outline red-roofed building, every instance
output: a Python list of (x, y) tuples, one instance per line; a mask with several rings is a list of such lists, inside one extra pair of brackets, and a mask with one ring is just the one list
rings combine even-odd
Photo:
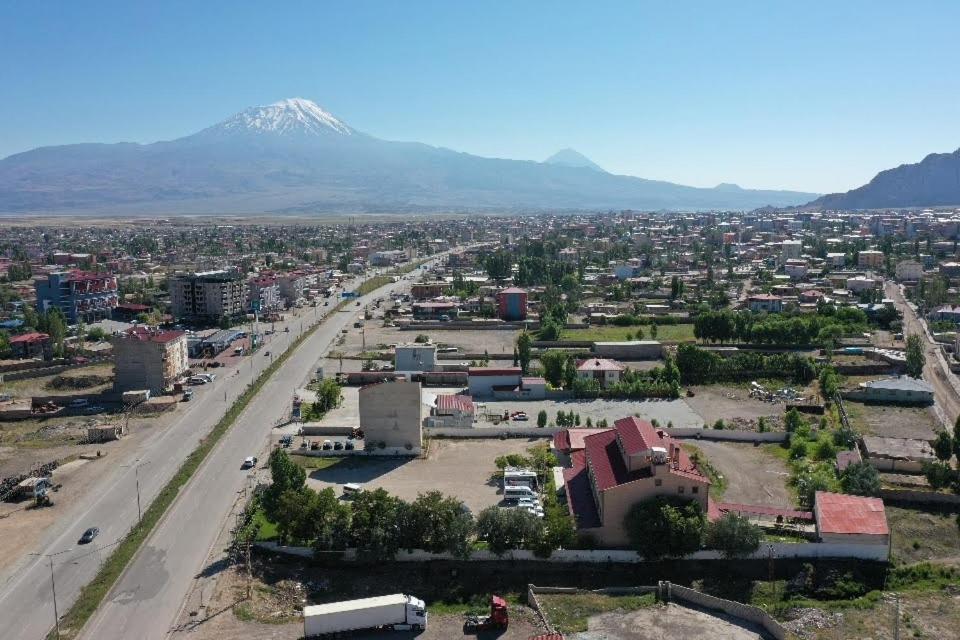
[(475, 411), (475, 405), (469, 396), (458, 394), (442, 394), (437, 396), (435, 406), (431, 408), (431, 415), (430, 422), (431, 426), (469, 428), (473, 426)]
[(51, 337), (47, 333), (32, 332), (10, 337), (9, 341), (13, 357), (19, 359), (24, 359), (41, 358), (45, 360), (51, 359), (53, 354)]
[(626, 370), (625, 366), (614, 360), (603, 358), (589, 358), (578, 362), (576, 367), (578, 380), (586, 381), (595, 380), (601, 388), (606, 388), (619, 382), (622, 374)]
[(158, 331), (139, 325), (111, 338), (115, 363), (114, 391), (118, 392), (149, 389), (152, 395), (160, 394), (168, 390), (185, 376), (188, 369), (188, 349), (185, 331)]
[(706, 514), (708, 507), (710, 481), (693, 463), (680, 445), (662, 430), (656, 430), (649, 422), (632, 417), (616, 421), (613, 429), (596, 432), (583, 438), (584, 448), (571, 454), (572, 467), (564, 471), (564, 481), (570, 510), (581, 532), (590, 534), (602, 545), (610, 547), (626, 546), (629, 542), (623, 523), (625, 515), (637, 503), (659, 496), (674, 496), (698, 501)]
[(885, 545), (889, 548), (890, 534), (882, 499), (818, 491), (815, 495), (814, 514), (818, 536), (821, 542), (830, 543)]

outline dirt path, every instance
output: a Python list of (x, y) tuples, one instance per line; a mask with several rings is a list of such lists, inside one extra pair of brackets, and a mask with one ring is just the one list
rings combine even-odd
[(761, 640), (764, 636), (744, 622), (731, 618), (673, 604), (644, 608), (626, 613), (618, 612), (604, 614), (589, 618), (588, 631), (567, 636), (572, 640), (685, 640), (697, 638), (708, 638), (712, 640)]

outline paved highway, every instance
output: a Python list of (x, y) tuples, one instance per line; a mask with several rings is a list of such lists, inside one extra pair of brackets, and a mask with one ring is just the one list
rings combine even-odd
[[(60, 616), (75, 600), (81, 588), (91, 580), (115, 542), (134, 526), (138, 518), (137, 483), (142, 507), (146, 508), (192, 450), (217, 422), (243, 389), (271, 362), (260, 351), (218, 377), (215, 383), (199, 387), (195, 397), (178, 420), (167, 428), (145, 436), (128, 459), (104, 461), (113, 466), (83, 498), (71, 505), (56, 505), (66, 511), (42, 536), (37, 554), (20, 562), (0, 587), (0, 635), (6, 640), (39, 640), (54, 626), (53, 582)], [(306, 378), (321, 352), (353, 314), (335, 313), (272, 377), (214, 451), (147, 542), (92, 625), (87, 637), (100, 640), (163, 637), (187, 588), (173, 593), (173, 581), (200, 566), (195, 553), (186, 559), (177, 547), (166, 562), (165, 549), (178, 540), (205, 554), (214, 535), (194, 538), (207, 532), (200, 522), (216, 528), (247, 475), (238, 469), (243, 457), (261, 448), (271, 427), (289, 406), (293, 389)], [(268, 348), (276, 356), (301, 332), (333, 308), (316, 307), (277, 325), (280, 331), (269, 339)], [(118, 607), (121, 613), (134, 608), (143, 619), (136, 631), (127, 632), (121, 623), (124, 613), (114, 614)], [(77, 545), (81, 532), (90, 525), (100, 527), (100, 534), (91, 545)], [(159, 602), (137, 607), (153, 594)], [(385, 294), (383, 287), (365, 299)], [(356, 281), (345, 283), (345, 289), (358, 285)], [(48, 557), (53, 556), (53, 580)], [(156, 613), (147, 617), (147, 608)]]
[[(272, 426), (288, 413), (293, 391), (311, 375), (318, 360), (337, 336), (353, 317), (354, 313), (339, 313), (327, 320), (285, 363), (271, 378), (210, 455), (160, 523), (85, 629), (81, 637), (99, 640), (134, 638), (143, 640), (165, 638), (173, 625), (196, 573), (200, 571), (226, 520), (239, 493), (243, 491), (249, 472), (239, 469), (243, 458), (265, 450)], [(361, 304), (366, 304), (406, 283), (400, 281), (361, 298)]]
[(956, 376), (950, 371), (939, 345), (935, 343), (927, 330), (926, 324), (920, 320), (914, 308), (910, 306), (904, 297), (900, 286), (892, 282), (887, 282), (885, 286), (885, 295), (893, 300), (897, 309), (903, 314), (903, 332), (905, 337), (912, 334), (920, 334), (923, 340), (926, 359), (922, 377), (933, 386), (936, 404), (942, 414), (941, 418), (949, 430), (960, 413), (960, 391)]

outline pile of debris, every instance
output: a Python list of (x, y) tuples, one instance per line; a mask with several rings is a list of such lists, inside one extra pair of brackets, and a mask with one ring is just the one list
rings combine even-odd
[(818, 637), (814, 630), (831, 629), (841, 626), (843, 622), (843, 613), (836, 613), (832, 614), (817, 608), (798, 608), (787, 611), (786, 615), (790, 620), (782, 624), (784, 628), (802, 638), (811, 638)]
[(800, 402), (804, 400), (805, 396), (796, 389), (789, 387), (785, 387), (775, 391), (770, 391), (755, 381), (752, 381), (750, 389), (750, 397), (756, 399), (767, 402), (774, 403)]
[(93, 375), (66, 376), (60, 375), (55, 377), (46, 384), (46, 388), (53, 390), (76, 390), (87, 389), (107, 384), (112, 382), (112, 376)]

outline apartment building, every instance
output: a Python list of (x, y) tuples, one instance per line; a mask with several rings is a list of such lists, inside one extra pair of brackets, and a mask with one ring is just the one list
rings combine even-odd
[(188, 349), (186, 333), (182, 331), (156, 331), (143, 326), (136, 326), (111, 338), (116, 370), (114, 388), (116, 392), (148, 389), (153, 394), (159, 394), (169, 389), (184, 377), (188, 369)]
[(374, 452), (398, 455), (419, 455), (422, 447), (423, 406), (421, 398), (421, 386), (420, 382), (392, 381), (372, 384), (362, 387), (359, 391), (359, 409), (360, 427), (364, 433), (365, 444)]
[(35, 279), (36, 307), (42, 313), (58, 307), (64, 314), (70, 324), (81, 322), (89, 323), (111, 318), (113, 308), (118, 304), (117, 278), (111, 274), (86, 272), (78, 270), (51, 272), (47, 276)]
[(218, 322), (222, 319), (235, 317), (245, 313), (245, 308), (247, 283), (237, 271), (218, 270), (185, 274), (177, 274), (169, 278), (169, 290), (171, 305), (171, 311), (174, 317), (213, 321)]

